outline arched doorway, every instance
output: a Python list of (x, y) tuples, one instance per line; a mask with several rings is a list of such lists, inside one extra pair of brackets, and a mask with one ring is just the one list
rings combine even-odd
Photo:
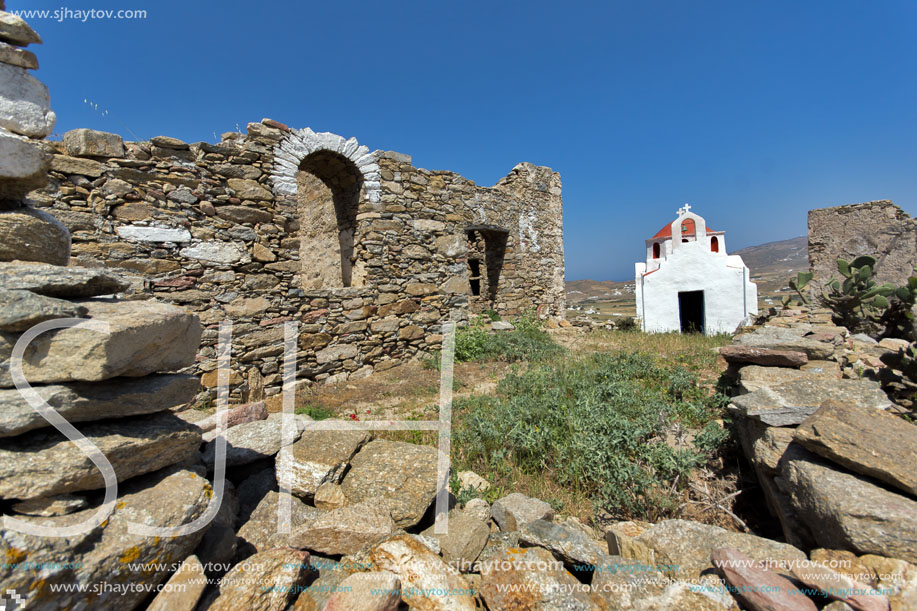
[(659, 259), (661, 255), (661, 248), (659, 243), (658, 242), (653, 244), (653, 259)]
[(350, 159), (334, 151), (322, 150), (306, 156), (302, 161), (296, 176), (300, 223), (300, 251), (302, 286), (306, 289), (338, 288), (362, 285), (362, 277), (354, 272), (356, 219), (363, 176), (357, 167)]
[(719, 252), (719, 242), (717, 236), (712, 236), (710, 244), (711, 248), (711, 252)]

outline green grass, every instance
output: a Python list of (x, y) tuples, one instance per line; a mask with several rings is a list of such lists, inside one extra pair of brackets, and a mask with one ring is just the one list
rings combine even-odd
[(333, 413), (329, 410), (325, 408), (311, 405), (304, 405), (306, 406), (297, 407), (294, 411), (295, 414), (300, 415), (305, 415), (315, 420), (324, 420), (332, 417)]
[[(536, 363), (524, 371), (511, 373), (501, 381), (494, 396), (474, 396), (455, 401), (456, 425), (453, 441), (458, 465), (492, 475), (495, 481), (513, 489), (517, 479), (550, 479), (553, 484), (591, 502), (594, 512), (617, 517), (655, 519), (675, 514), (678, 491), (686, 487), (691, 471), (702, 464), (726, 440), (712, 421), (722, 416), (726, 397), (713, 391), (694, 371), (674, 362), (680, 355), (668, 354), (663, 358), (627, 349)], [(676, 423), (688, 428), (703, 430), (696, 448), (675, 449), (665, 442), (667, 431)]]

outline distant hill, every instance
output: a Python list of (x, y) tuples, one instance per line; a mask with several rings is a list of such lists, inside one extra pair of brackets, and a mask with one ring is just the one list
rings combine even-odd
[[(741, 256), (751, 272), (752, 280), (758, 284), (758, 290), (761, 297), (772, 295), (787, 286), (788, 279), (799, 271), (808, 269), (807, 236), (800, 237), (753, 246), (728, 253)], [(622, 282), (585, 280), (566, 281), (567, 302), (569, 307), (585, 303), (592, 304), (599, 302), (622, 302), (628, 299), (633, 300), (634, 284), (633, 280)]]
[(759, 293), (772, 293), (787, 286), (788, 280), (798, 272), (808, 269), (807, 237), (803, 236), (786, 240), (768, 243), (739, 250), (729, 253), (741, 256), (751, 272), (752, 280), (758, 284)]

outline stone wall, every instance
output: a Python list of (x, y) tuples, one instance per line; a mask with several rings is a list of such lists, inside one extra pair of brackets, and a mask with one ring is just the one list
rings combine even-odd
[[(255, 399), (262, 384), (267, 395), (279, 393), (283, 321), (300, 322), (300, 378), (337, 380), (381, 369), (439, 345), (442, 320), (464, 320), (469, 312), (490, 309), (509, 316), (534, 308), (541, 316), (564, 316), (561, 183), (559, 175), (546, 168), (521, 163), (494, 187), (480, 187), (457, 174), (414, 168), (408, 155), (370, 150), (334, 134), (291, 129), (272, 120), (249, 124), (247, 134), (225, 133), (220, 144), (186, 143), (164, 136), (146, 142), (122, 143), (117, 136), (84, 130), (69, 131), (55, 147), (49, 187), (31, 194), (32, 202), (66, 224), (72, 235), (72, 265), (130, 270), (144, 276), (142, 291), (197, 312), (206, 328), (196, 370), (205, 374), (214, 370), (217, 324), (225, 318), (234, 321), (234, 392)], [(470, 258), (479, 259), (484, 291), (471, 291)]]
[(836, 259), (843, 258), (850, 260), (860, 255), (877, 255), (876, 273), (879, 280), (904, 285), (917, 264), (917, 220), (912, 218), (889, 200), (881, 200), (864, 203), (812, 210), (808, 214), (809, 241), (808, 246), (810, 267), (819, 279), (826, 281), (833, 275), (837, 276)]

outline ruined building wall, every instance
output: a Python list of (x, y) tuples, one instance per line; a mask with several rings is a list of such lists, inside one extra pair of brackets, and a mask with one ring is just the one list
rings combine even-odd
[(912, 218), (889, 200), (881, 200), (872, 202), (811, 210), (808, 215), (808, 241), (809, 263), (817, 278), (826, 281), (837, 274), (836, 262), (838, 258), (852, 259), (861, 255), (877, 255), (876, 275), (881, 281), (905, 284), (917, 264), (917, 219)]
[[(509, 316), (533, 308), (546, 317), (564, 315), (561, 188), (559, 175), (546, 168), (521, 163), (493, 188), (480, 187), (459, 175), (414, 168), (408, 155), (367, 150), (352, 139), (298, 130), (267, 120), (249, 125), (247, 134), (225, 134), (220, 144), (187, 144), (166, 136), (107, 148), (101, 133), (77, 130), (58, 143), (51, 167), (51, 185), (31, 195), (35, 204), (58, 218), (72, 231), (72, 264), (134, 271), (148, 278), (137, 288), (197, 312), (206, 328), (196, 366), (206, 386), (215, 385), (217, 327), (220, 320), (233, 320), (233, 393), (263, 387), (268, 395), (279, 393), (284, 321), (300, 322), (298, 365), (301, 379), (336, 381), (385, 369), (419, 353), (439, 348), (442, 321), (466, 319), (469, 310), (493, 309)], [(484, 293), (472, 295), (469, 273), (469, 233), (473, 230), (491, 238), (481, 260), (489, 282)]]

